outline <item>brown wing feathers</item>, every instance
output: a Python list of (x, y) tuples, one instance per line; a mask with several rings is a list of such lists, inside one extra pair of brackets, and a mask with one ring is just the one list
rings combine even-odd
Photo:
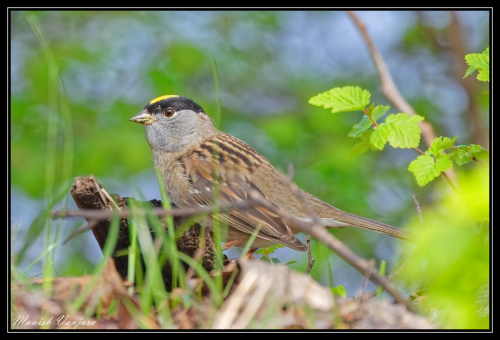
[[(214, 181), (214, 173), (218, 173), (218, 197), (221, 202), (228, 203), (246, 200), (249, 190), (253, 190), (265, 197), (261, 190), (251, 182), (249, 175), (259, 166), (270, 166), (267, 160), (250, 147), (232, 136), (222, 134), (217, 141), (213, 140), (206, 141), (179, 159), (194, 190), (186, 200), (189, 205), (210, 205), (212, 200)], [(295, 236), (282, 219), (277, 215), (262, 207), (249, 206), (244, 209), (233, 209), (227, 214), (221, 214), (213, 217), (243, 232), (250, 234), (260, 225), (259, 237), (280, 243), (298, 251), (306, 251), (305, 245), (299, 240)]]

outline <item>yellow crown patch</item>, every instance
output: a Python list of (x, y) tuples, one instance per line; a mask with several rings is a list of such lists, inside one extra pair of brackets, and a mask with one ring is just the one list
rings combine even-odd
[(150, 105), (160, 101), (166, 99), (173, 97), (178, 97), (178, 95), (163, 95), (165, 96), (161, 96), (154, 99), (150, 101)]

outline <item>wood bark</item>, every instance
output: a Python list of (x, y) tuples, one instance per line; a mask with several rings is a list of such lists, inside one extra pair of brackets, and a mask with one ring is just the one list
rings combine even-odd
[[(113, 211), (113, 205), (104, 197), (102, 189), (92, 174), (86, 177), (76, 177), (70, 192), (75, 202), (80, 210), (96, 210)], [(121, 218), (119, 233), (113, 257), (117, 271), (123, 279), (127, 279), (128, 261), (128, 256), (116, 256), (116, 252), (120, 250), (127, 249), (130, 245), (128, 226), (128, 220), (125, 218)], [(178, 250), (192, 257), (199, 248), (200, 240), (201, 226), (196, 223), (186, 230), (177, 242)], [(99, 220), (87, 218), (87, 222), (92, 228), (92, 232), (102, 251), (104, 247), (109, 231), (111, 219), (101, 219)], [(212, 233), (209, 229), (206, 229), (205, 238), (205, 251), (203, 257), (203, 267), (209, 272), (214, 269), (215, 263), (215, 254)], [(134, 199), (125, 197), (123, 198), (116, 194), (110, 195), (121, 209), (127, 209), (130, 203), (134, 204)], [(172, 275), (170, 265), (167, 260), (163, 270), (163, 277), (167, 290), (171, 290), (172, 284), (171, 279)], [(149, 204), (153, 207), (162, 207), (162, 201), (153, 199), (153, 200), (142, 203)], [(182, 224), (182, 217), (177, 216), (173, 218), (175, 230)], [(152, 238), (156, 237), (155, 233), (151, 229)], [(186, 272), (188, 268), (187, 264), (183, 263)], [(162, 225), (166, 224), (161, 220)], [(144, 269), (144, 263), (142, 263)]]

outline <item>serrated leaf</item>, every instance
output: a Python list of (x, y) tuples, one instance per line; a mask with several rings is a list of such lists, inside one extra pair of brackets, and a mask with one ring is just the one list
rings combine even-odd
[(453, 163), (450, 158), (451, 157), (447, 154), (437, 156), (435, 161), (432, 156), (424, 155), (420, 156), (409, 164), (408, 170), (413, 173), (419, 186), (424, 186), (440, 175), (441, 172), (449, 170), (453, 167)]
[(371, 129), (369, 130), (368, 130), (361, 135), (361, 140), (368, 141), (369, 143), (371, 136), (375, 130)]
[(330, 90), (312, 97), (309, 101), (310, 104), (318, 106), (322, 106), (325, 108), (331, 108), (333, 113), (362, 110), (369, 104), (371, 95), (369, 91), (359, 88), (361, 87), (347, 86), (340, 88), (334, 88)]
[(371, 129), (369, 129), (361, 136), (361, 140), (365, 141), (369, 143), (370, 147), (373, 151), (377, 151), (380, 149), (378, 149), (371, 144), (370, 140), (372, 135), (375, 130)]
[[(367, 114), (365, 114), (359, 123), (354, 125), (352, 130), (348, 136), (355, 138), (359, 137), (373, 125)], [(372, 118), (375, 122), (385, 114), (390, 108), (389, 106), (379, 105), (373, 109), (371, 113)], [(367, 112), (370, 113), (370, 111)]]
[(485, 54), (481, 53), (482, 54), (476, 53), (471, 53), (473, 54), (468, 54), (464, 57), (466, 61), (469, 66), (472, 66), (479, 70), (483, 70), (488, 69), (489, 71), (489, 54)]
[(454, 148), (454, 150), (450, 153), (450, 157), (454, 160), (457, 165), (463, 165), (473, 160), (473, 157), (480, 158), (488, 158), (489, 154), (486, 149), (485, 149), (479, 145), (472, 144), (470, 145), (460, 145)]
[(447, 137), (438, 137), (434, 139), (428, 151), (434, 155), (436, 157), (440, 155), (442, 150), (448, 149), (452, 147), (458, 136), (457, 136), (453, 138), (454, 139)]
[(387, 142), (389, 136), (391, 132), (391, 131), (390, 127), (386, 124), (380, 124), (374, 131), (371, 136), (370, 139), (370, 144), (375, 148), (378, 150), (383, 150), (384, 147)]
[(450, 158), (449, 155), (445, 154), (443, 155), (438, 156), (440, 157), (436, 157), (436, 166), (440, 172), (444, 172), (451, 169), (453, 167), (453, 163)]
[(465, 57), (466, 63), (470, 66), (465, 75), (471, 74), (475, 70), (470, 71), (471, 67), (475, 68), (478, 72), (477, 79), (481, 81), (485, 81), (489, 82), (489, 46), (481, 54), (477, 53), (467, 54)]
[(473, 155), (481, 151), (481, 147), (480, 145), (472, 144), (470, 145), (469, 146), (469, 151), (468, 149), (469, 154)]
[(335, 294), (341, 296), (342, 298), (346, 298), (347, 294), (345, 287), (341, 285), (334, 287), (331, 288), (333, 294)]
[(466, 72), (463, 78), (465, 78), (469, 76), (475, 71), (476, 71), (476, 68), (472, 66), (469, 66), (469, 67)]
[(480, 159), (489, 158), (489, 154), (487, 150), (485, 148), (481, 147), (480, 151), (479, 151), (473, 155), (475, 156), (475, 157)]
[(282, 248), (286, 247), (280, 244), (277, 244), (266, 248), (262, 248), (253, 253), (262, 255), (267, 256), (265, 252), (265, 249), (267, 249), (267, 252), (270, 254), (274, 253), (278, 248)]
[(449, 155), (452, 160), (458, 165), (463, 165), (473, 160), (471, 156), (467, 151), (468, 147), (462, 148), (465, 146), (458, 146), (456, 150), (455, 148)]
[(368, 141), (364, 141), (364, 140), (355, 144), (347, 156), (347, 158), (349, 158), (365, 153), (371, 146), (370, 142)]
[(391, 127), (392, 133), (388, 136), (388, 141), (390, 145), (396, 148), (409, 148), (418, 147), (420, 141), (421, 131), (418, 123), (424, 120), (424, 117), (416, 115), (411, 116), (405, 113), (399, 113), (395, 115), (390, 115), (386, 118), (385, 123)]
[(259, 259), (267, 262), (270, 262), (278, 264), (282, 262), (277, 258), (268, 258), (264, 256), (265, 257), (263, 257)]
[(425, 118), (417, 115), (410, 116), (405, 113), (399, 113), (397, 114), (392, 114), (387, 117), (384, 123), (380, 124), (375, 130), (370, 139), (371, 144), (377, 149), (382, 150), (387, 142), (392, 146), (396, 148), (413, 148), (418, 146), (420, 142), (421, 129), (417, 124)]
[(478, 76), (477, 74), (477, 79), (481, 81), (488, 82), (489, 82), (489, 69), (487, 70), (483, 70), (479, 71)]

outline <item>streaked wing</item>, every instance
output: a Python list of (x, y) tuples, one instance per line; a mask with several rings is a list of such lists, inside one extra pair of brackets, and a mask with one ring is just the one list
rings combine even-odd
[[(184, 200), (186, 204), (193, 206), (205, 206), (212, 205), (214, 188), (214, 176), (219, 183), (217, 196), (219, 201), (228, 204), (242, 201), (247, 199), (249, 193), (253, 191), (264, 199), (268, 199), (262, 192), (251, 180), (251, 174), (258, 166), (270, 166), (268, 162), (254, 150), (244, 143), (234, 137), (222, 133), (218, 141), (207, 141), (195, 148), (191, 152), (179, 159), (189, 180), (191, 189), (189, 194)], [(299, 251), (305, 251), (306, 247), (301, 241), (297, 239), (290, 229), (280, 216), (263, 207), (255, 206), (251, 206), (239, 209), (232, 209), (228, 213), (218, 214), (213, 217), (242, 232), (252, 234), (259, 224), (261, 226), (258, 237), (278, 243)], [(278, 210), (280, 208), (270, 201)]]

